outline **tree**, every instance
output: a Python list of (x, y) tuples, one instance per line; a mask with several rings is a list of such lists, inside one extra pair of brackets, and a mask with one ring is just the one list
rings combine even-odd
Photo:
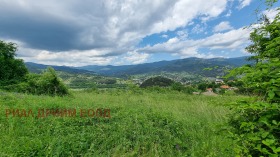
[(116, 84), (117, 82), (117, 80), (113, 78), (105, 78), (97, 82), (104, 84)]
[(50, 67), (48, 67), (42, 74), (38, 74), (32, 73), (27, 74), (24, 81), (17, 84), (9, 85), (3, 88), (9, 91), (19, 92), (31, 94), (40, 95), (60, 96), (68, 95), (69, 93), (68, 89), (63, 83), (57, 75), (54, 69)]
[(15, 58), (17, 49), (16, 44), (12, 43), (7, 43), (0, 40), (0, 86), (4, 86), (1, 88), (10, 91), (19, 92), (23, 92), (33, 94), (40, 94), (38, 95), (44, 94), (54, 96), (61, 96), (69, 94), (69, 92), (67, 88), (59, 78), (56, 73), (54, 69), (50, 67), (42, 74), (29, 74), (27, 69), (24, 64), (23, 60)]
[(0, 86), (3, 86), (17, 83), (24, 79), (24, 77), (28, 72), (27, 68), (26, 68), (24, 63), (23, 60), (19, 59), (15, 59), (16, 53), (15, 53), (17, 49), (16, 44), (12, 43), (7, 43), (3, 41), (0, 40)]
[(247, 65), (236, 69), (232, 71), (230, 76), (237, 76), (235, 75), (244, 76), (240, 79), (244, 82), (246, 87), (254, 89), (255, 93), (259, 95), (263, 95), (263, 99), (272, 102), (280, 102), (280, 93), (279, 89), (280, 79), (279, 80), (280, 74), (279, 75), (280, 67), (280, 17), (279, 12), (272, 22), (270, 22), (265, 15), (262, 19), (263, 22), (260, 23), (261, 27), (254, 28), (253, 32), (250, 35), (250, 39), (253, 43), (246, 48), (246, 50), (254, 55), (250, 58), (252, 58), (256, 61), (255, 65)]
[(151, 78), (150, 78), (144, 81), (140, 86), (142, 88), (156, 86), (162, 87), (166, 87), (171, 86), (174, 82), (174, 81), (168, 78), (162, 77), (163, 76), (159, 76)]
[(179, 91), (179, 92), (184, 90), (186, 88), (179, 82), (175, 82), (171, 84), (171, 89), (174, 90)]
[(69, 92), (67, 88), (57, 75), (55, 71), (52, 67), (48, 67), (46, 71), (42, 74), (40, 78), (37, 82), (37, 84), (38, 90), (36, 94), (45, 94), (53, 96), (61, 96), (69, 94)]
[[(271, 21), (264, 15), (259, 24), (254, 26), (252, 33), (250, 35), (251, 45), (246, 48), (246, 50), (254, 55), (250, 58), (257, 61), (254, 65), (249, 65), (238, 68), (232, 71), (229, 76), (241, 76), (241, 80), (244, 84), (245, 88), (250, 88), (257, 95), (257, 99), (252, 101), (247, 101), (237, 102), (238, 106), (235, 108), (235, 112), (230, 119), (230, 123), (234, 128), (230, 131), (232, 136), (235, 140), (237, 144), (235, 149), (237, 154), (241, 156), (280, 156), (280, 78), (280, 14), (278, 9), (277, 17)], [(270, 6), (277, 1), (273, 0), (267, 0), (267, 2)]]
[(23, 90), (23, 92), (40, 95), (42, 95), (61, 96), (69, 94), (69, 92), (67, 88), (60, 79), (57, 75), (55, 71), (52, 67), (48, 67), (42, 74), (28, 74), (26, 80), (26, 82), (21, 83), (23, 84), (27, 84)]
[(197, 85), (199, 86), (197, 88), (202, 91), (205, 91), (208, 85), (207, 83), (203, 82)]

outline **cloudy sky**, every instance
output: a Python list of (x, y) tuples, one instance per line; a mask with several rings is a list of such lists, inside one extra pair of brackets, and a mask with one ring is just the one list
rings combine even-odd
[[(262, 0), (167, 0), (69, 0), (65, 1), (51, 0), (0, 0), (0, 40), (15, 42), (18, 46), (18, 57), (23, 59), (27, 62), (33, 62), (52, 65), (83, 66), (84, 65), (112, 65), (135, 64), (165, 60), (170, 60), (191, 57), (209, 58), (218, 57), (236, 57), (248, 55), (243, 49), (249, 44), (248, 40), (250, 29), (244, 27), (256, 21), (257, 16), (254, 12), (255, 9), (265, 7)], [(268, 12), (269, 16), (273, 16), (275, 12)], [(280, 6), (278, 1), (275, 7)]]

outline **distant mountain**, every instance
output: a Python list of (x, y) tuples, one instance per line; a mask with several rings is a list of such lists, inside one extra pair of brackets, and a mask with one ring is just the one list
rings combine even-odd
[(174, 61), (161, 61), (159, 62), (149, 63), (134, 65), (129, 65), (115, 66), (109, 65), (105, 66), (91, 65), (81, 67), (77, 67), (78, 69), (82, 69), (90, 71), (93, 71), (100, 74), (111, 76), (118, 76), (127, 75), (140, 74), (147, 73), (155, 71), (160, 68), (168, 65)]
[[(187, 72), (191, 74), (197, 74), (208, 77), (213, 77), (220, 76), (224, 74), (224, 68), (230, 69), (235, 67), (239, 67), (246, 64), (252, 63), (246, 60), (247, 57), (229, 58), (220, 58), (204, 59), (192, 57), (193, 58), (188, 58), (169, 61), (164, 61), (134, 65), (113, 66), (111, 65), (104, 66), (90, 65), (76, 68), (85, 70), (92, 71), (100, 74), (110, 76), (115, 76), (119, 77), (127, 75), (131, 75), (151, 73), (166, 72)], [(205, 68), (212, 68), (212, 70), (205, 70)]]
[(34, 63), (30, 62), (26, 62), (25, 64), (29, 71), (35, 73), (41, 73), (43, 69), (44, 70), (49, 66), (53, 67), (56, 71), (61, 71), (74, 74), (96, 74), (95, 72), (82, 69), (77, 69), (72, 67), (62, 66), (45, 65), (41, 64)]
[[(177, 72), (186, 72), (190, 74), (194, 74), (203, 76), (208, 77), (214, 77), (223, 75), (225, 68), (230, 69), (235, 67), (239, 67), (246, 64), (252, 63), (246, 60), (247, 57), (229, 58), (220, 58), (204, 59), (192, 57), (193, 58), (188, 58), (169, 61), (162, 61), (151, 63), (140, 64), (134, 65), (129, 65), (115, 66), (109, 65), (105, 66), (91, 65), (80, 67), (55, 66), (51, 66), (57, 71), (61, 71), (76, 74), (99, 74), (107, 76), (121, 77), (129, 75), (148, 74), (153, 74), (163, 72), (170, 72), (168, 73)], [(30, 72), (39, 73), (46, 68), (52, 65), (46, 65), (29, 62), (25, 63)], [(211, 68), (211, 70), (205, 70), (205, 68)]]

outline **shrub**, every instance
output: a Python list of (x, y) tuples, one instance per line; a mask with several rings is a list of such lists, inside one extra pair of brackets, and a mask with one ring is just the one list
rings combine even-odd
[[(28, 81), (29, 87), (31, 87), (31, 91), (29, 91), (33, 94), (44, 94), (54, 96), (59, 95), (57, 96), (61, 96), (69, 94), (69, 92), (67, 88), (63, 83), (58, 77), (54, 69), (50, 67), (46, 68), (48, 69), (41, 75), (37, 76), (35, 75), (37, 74), (29, 75)], [(34, 88), (33, 90), (32, 88), (33, 86)]]
[(174, 81), (168, 78), (162, 77), (163, 76), (159, 76), (151, 78), (150, 78), (144, 81), (140, 86), (142, 88), (157, 86), (162, 87), (166, 87), (171, 86), (174, 82)]
[(182, 91), (186, 88), (181, 84), (182, 83), (176, 82), (172, 84), (171, 87), (172, 90), (181, 91)]
[(60, 96), (66, 95), (70, 93), (69, 92), (68, 89), (58, 77), (56, 74), (54, 69), (50, 67), (48, 67), (46, 71), (42, 74), (27, 74), (24, 81), (20, 83), (6, 86), (3, 88), (9, 91), (20, 92), (32, 94), (41, 95)]
[[(250, 39), (253, 43), (246, 48), (249, 53), (256, 54), (250, 58), (256, 61), (255, 65), (238, 68), (232, 71), (230, 76), (242, 76), (241, 79), (244, 84), (245, 89), (250, 89), (259, 96), (253, 101), (248, 101), (238, 102), (234, 108), (234, 113), (230, 119), (230, 123), (233, 129), (229, 131), (236, 142), (235, 149), (236, 153), (240, 156), (280, 156), (280, 89), (280, 61), (279, 57), (280, 47), (280, 15), (279, 10), (275, 18), (272, 22), (264, 16), (263, 20), (259, 27), (255, 27), (253, 31), (250, 35)], [(273, 3), (276, 1), (269, 1)]]
[(280, 139), (279, 141), (280, 133), (280, 118), (279, 114), (280, 112), (280, 108), (279, 104), (272, 104), (264, 102), (257, 102), (255, 103), (243, 101), (244, 102), (239, 102), (239, 106), (235, 109), (235, 113), (231, 116), (230, 123), (233, 128), (230, 132), (230, 136), (234, 139), (237, 144), (235, 147), (235, 152), (242, 156), (280, 156)]

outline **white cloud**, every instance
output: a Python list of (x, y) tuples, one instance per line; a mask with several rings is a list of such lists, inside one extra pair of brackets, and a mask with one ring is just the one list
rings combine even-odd
[[(193, 40), (189, 39), (187, 40), (181, 40), (178, 38), (172, 38), (167, 41), (167, 42), (159, 44), (156, 44), (152, 46), (147, 46), (143, 48), (138, 49), (137, 51), (141, 52), (150, 53), (167, 53), (191, 57), (200, 57), (205, 58), (209, 57), (209, 55), (200, 53), (199, 50), (200, 49), (216, 50), (222, 50), (220, 51), (227, 50), (232, 51), (236, 50), (240, 50), (241, 51), (249, 42), (249, 38), (250, 30), (248, 29), (239, 28), (239, 29), (232, 30), (224, 33), (217, 33), (203, 39)], [(213, 55), (211, 54), (211, 56), (215, 56)]]
[[(76, 0), (61, 1), (51, 0), (24, 0), (0, 0), (1, 5), (0, 16), (0, 38), (8, 38), (23, 43), (19, 48), (21, 57), (27, 61), (31, 61), (41, 63), (50, 63), (58, 65), (73, 65), (98, 64), (107, 64), (113, 61), (119, 55), (134, 51), (137, 44), (145, 37), (149, 35), (171, 31), (193, 24), (193, 19), (200, 19), (206, 21), (212, 18), (217, 17), (224, 12), (227, 6), (227, 0), (195, 0), (179, 0), (175, 1), (165, 0), (144, 0), (140, 1), (124, 0), (85, 1), (81, 2)], [(184, 33), (178, 32), (178, 38), (170, 40), (168, 44), (177, 43), (188, 37), (187, 31)], [(200, 33), (205, 31), (205, 25), (196, 25), (192, 31), (196, 33)], [(133, 54), (143, 58), (140, 62), (145, 61), (146, 54)], [(127, 57), (128, 60), (133, 60), (133, 57)], [(174, 48), (181, 49), (175, 44)], [(137, 62), (136, 60), (131, 62)]]
[(139, 53), (134, 51), (130, 51), (130, 53), (129, 51), (125, 57), (124, 56), (125, 61), (126, 61), (133, 64), (137, 64), (144, 63), (146, 60), (147, 62), (147, 60), (150, 55), (151, 54), (143, 53)]
[(176, 33), (181, 40), (187, 39), (188, 35), (188, 34), (187, 30), (180, 30), (182, 31), (177, 31), (177, 33)]
[(232, 13), (232, 11), (230, 9), (225, 16), (226, 17), (230, 17)]
[(210, 49), (226, 49), (230, 50), (243, 49), (244, 45), (245, 45), (250, 42), (249, 41), (250, 30), (245, 28), (241, 28), (233, 30), (223, 33), (218, 33), (206, 38), (201, 40), (203, 47), (207, 47)]
[(209, 53), (210, 54), (203, 54), (198, 51), (198, 47), (191, 47), (187, 48), (181, 49), (183, 50), (179, 53), (176, 53), (176, 55), (178, 55), (182, 58), (194, 57), (201, 58), (211, 58), (218, 57), (214, 55)]
[[(179, 56), (182, 58), (189, 57), (209, 58), (218, 57), (212, 53), (201, 53), (199, 49), (208, 49), (209, 51), (213, 50), (230, 51), (237, 50), (243, 52), (244, 47), (250, 42), (248, 40), (250, 31), (251, 30), (241, 28), (233, 30), (223, 33), (217, 33), (203, 39), (194, 40), (188, 39), (183, 39), (178, 36), (178, 37), (171, 38), (167, 41), (163, 43), (152, 45), (154, 46), (147, 46), (142, 48), (129, 50), (130, 49), (122, 50), (128, 52), (120, 56), (118, 55), (111, 55), (112, 52), (117, 53), (110, 49), (103, 49), (81, 50), (74, 50), (68, 51), (54, 52), (46, 50), (42, 50), (29, 48), (21, 48), (18, 53), (18, 56), (28, 62), (29, 61), (43, 64), (54, 65), (78, 66), (91, 65), (106, 65), (114, 63), (117, 64), (137, 64), (146, 62), (153, 53), (167, 53)], [(20, 43), (20, 45), (25, 45), (24, 43)], [(123, 53), (119, 52), (121, 54)]]
[(228, 21), (224, 21), (220, 23), (214, 27), (213, 32), (221, 32), (233, 29), (233, 28)]
[(169, 36), (165, 34), (161, 35), (162, 38), (168, 38)]
[[(32, 25), (34, 23), (41, 26), (47, 19), (49, 27), (56, 26), (61, 26), (57, 24), (63, 23), (61, 27), (73, 27), (76, 39), (64, 39), (66, 40), (70, 40), (70, 49), (78, 49), (81, 47), (88, 47), (92, 48), (99, 47), (122, 47), (126, 45), (133, 45), (141, 40), (145, 36), (170, 30), (175, 30), (176, 28), (183, 27), (192, 22), (193, 19), (199, 16), (210, 17), (208, 18), (215, 17), (222, 13), (226, 9), (227, 0), (198, 0), (194, 4), (192, 0), (180, 0), (176, 1), (162, 0), (156, 0), (152, 1), (148, 0), (138, 1), (132, 1), (128, 0), (120, 1), (115, 0), (97, 1), (86, 1), (82, 3), (74, 0), (70, 0), (66, 2), (62, 1), (58, 2), (54, 0), (40, 0), (42, 1), (32, 0), (24, 1), (18, 0), (12, 1), (0, 0), (2, 8), (0, 12), (3, 16), (8, 14), (17, 18), (26, 18), (32, 20), (27, 23), (21, 23), (21, 25)], [(37, 40), (32, 42), (25, 39), (27, 44), (33, 46), (38, 46), (34, 43), (39, 41)], [(34, 29), (25, 31), (32, 31), (32, 33), (39, 33)], [(42, 31), (40, 27), (37, 31)], [(47, 32), (52, 34), (57, 32)], [(63, 30), (63, 28), (58, 28), (59, 30)], [(6, 22), (11, 23), (10, 21)]]
[(18, 52), (18, 57), (25, 60), (27, 62), (33, 62), (50, 65), (58, 65), (63, 66), (61, 65), (70, 66), (76, 66), (93, 65), (91, 64), (98, 65), (105, 65), (109, 64), (117, 58), (117, 56), (111, 56), (107, 54), (112, 50), (80, 50), (82, 51), (76, 50), (68, 51), (54, 52), (46, 50), (41, 50), (26, 48), (21, 48)]
[(195, 34), (199, 34), (205, 31), (206, 30), (206, 26), (201, 24), (196, 24), (191, 31), (191, 32)]
[(251, 5), (249, 4), (253, 1), (251, 0), (239, 0), (239, 4), (240, 3), (238, 7), (238, 9), (241, 9), (249, 5)]
[(167, 11), (167, 16), (163, 19), (159, 21), (158, 21), (153, 25), (152, 32), (156, 32), (157, 33), (161, 31), (174, 30), (179, 27), (183, 27), (187, 25), (189, 23), (191, 23), (192, 19), (193, 19), (199, 16), (204, 16), (205, 18), (209, 17), (207, 18), (215, 17), (219, 15), (225, 10), (227, 2), (226, 0), (211, 0), (207, 1), (203, 0), (197, 0), (194, 4), (192, 0), (178, 0), (173, 7), (168, 10)]
[(265, 16), (266, 15), (269, 20), (272, 21), (280, 11), (279, 9), (280, 9), (280, 8), (275, 8), (274, 8), (270, 10), (266, 10), (262, 12)]

